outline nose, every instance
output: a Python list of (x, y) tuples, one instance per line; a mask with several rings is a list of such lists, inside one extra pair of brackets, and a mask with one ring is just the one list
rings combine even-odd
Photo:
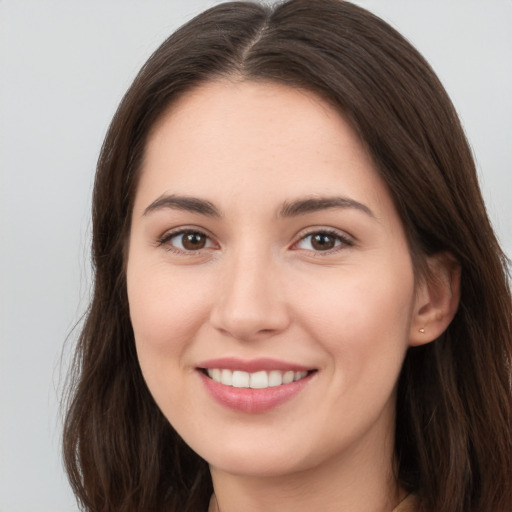
[(272, 263), (269, 258), (259, 256), (253, 251), (248, 251), (245, 255), (241, 254), (225, 262), (225, 268), (221, 277), (222, 281), (219, 285), (216, 303), (211, 310), (211, 322), (215, 328), (223, 333), (239, 340), (246, 341), (256, 340), (271, 337), (285, 330), (291, 321), (282, 284), (282, 276), (277, 265)]

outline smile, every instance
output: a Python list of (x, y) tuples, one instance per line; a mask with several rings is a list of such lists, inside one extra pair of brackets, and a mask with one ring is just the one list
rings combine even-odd
[(301, 380), (308, 375), (309, 371), (281, 371), (277, 370), (267, 371), (259, 371), (251, 373), (245, 371), (215, 368), (208, 368), (206, 371), (208, 376), (213, 380), (224, 385), (239, 388), (264, 389), (271, 387), (275, 387)]
[(221, 358), (204, 362), (197, 366), (198, 374), (207, 392), (217, 403), (233, 411), (252, 414), (269, 411), (291, 400), (302, 392), (304, 388), (309, 386), (318, 373), (318, 369), (312, 369), (292, 363), (265, 358), (247, 361), (236, 358)]

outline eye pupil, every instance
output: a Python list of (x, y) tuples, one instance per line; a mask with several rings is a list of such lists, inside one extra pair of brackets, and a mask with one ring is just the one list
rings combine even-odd
[(206, 237), (200, 233), (194, 232), (190, 232), (192, 233), (187, 233), (183, 235), (182, 242), (184, 248), (188, 250), (195, 250), (204, 248), (206, 244)]
[(314, 235), (313, 234), (311, 242), (312, 246), (317, 250), (328, 250), (334, 248), (335, 244), (335, 240), (333, 236), (323, 233), (318, 233)]

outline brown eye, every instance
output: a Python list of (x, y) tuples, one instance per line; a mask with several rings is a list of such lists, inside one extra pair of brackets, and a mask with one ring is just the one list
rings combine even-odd
[(340, 249), (351, 246), (353, 245), (352, 241), (348, 238), (337, 232), (323, 231), (316, 231), (305, 236), (296, 244), (295, 248), (303, 250), (307, 250), (317, 252), (326, 252), (335, 249)]
[(164, 245), (168, 245), (176, 249), (183, 251), (196, 251), (213, 246), (208, 236), (201, 232), (195, 231), (182, 231), (173, 233), (165, 237), (161, 242)]
[(336, 238), (329, 234), (319, 233), (311, 236), (311, 245), (314, 249), (319, 251), (328, 250), (334, 248), (336, 244)]
[(204, 248), (206, 245), (206, 236), (200, 233), (193, 232), (191, 233), (184, 233), (182, 236), (182, 244), (185, 250), (196, 250)]

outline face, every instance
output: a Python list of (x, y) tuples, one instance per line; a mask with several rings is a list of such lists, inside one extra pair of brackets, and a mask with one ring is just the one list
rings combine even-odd
[(140, 365), (149, 388), (161, 410), (185, 441), (216, 470), (245, 475), (280, 475), (331, 464), (353, 463), (354, 456), (371, 462), (393, 442), (395, 386), (408, 344), (416, 305), (413, 269), (404, 230), (386, 187), (353, 130), (335, 110), (313, 94), (274, 84), (223, 81), (206, 84), (182, 97), (157, 124), (149, 137), (134, 206), (127, 264), (128, 299)]

